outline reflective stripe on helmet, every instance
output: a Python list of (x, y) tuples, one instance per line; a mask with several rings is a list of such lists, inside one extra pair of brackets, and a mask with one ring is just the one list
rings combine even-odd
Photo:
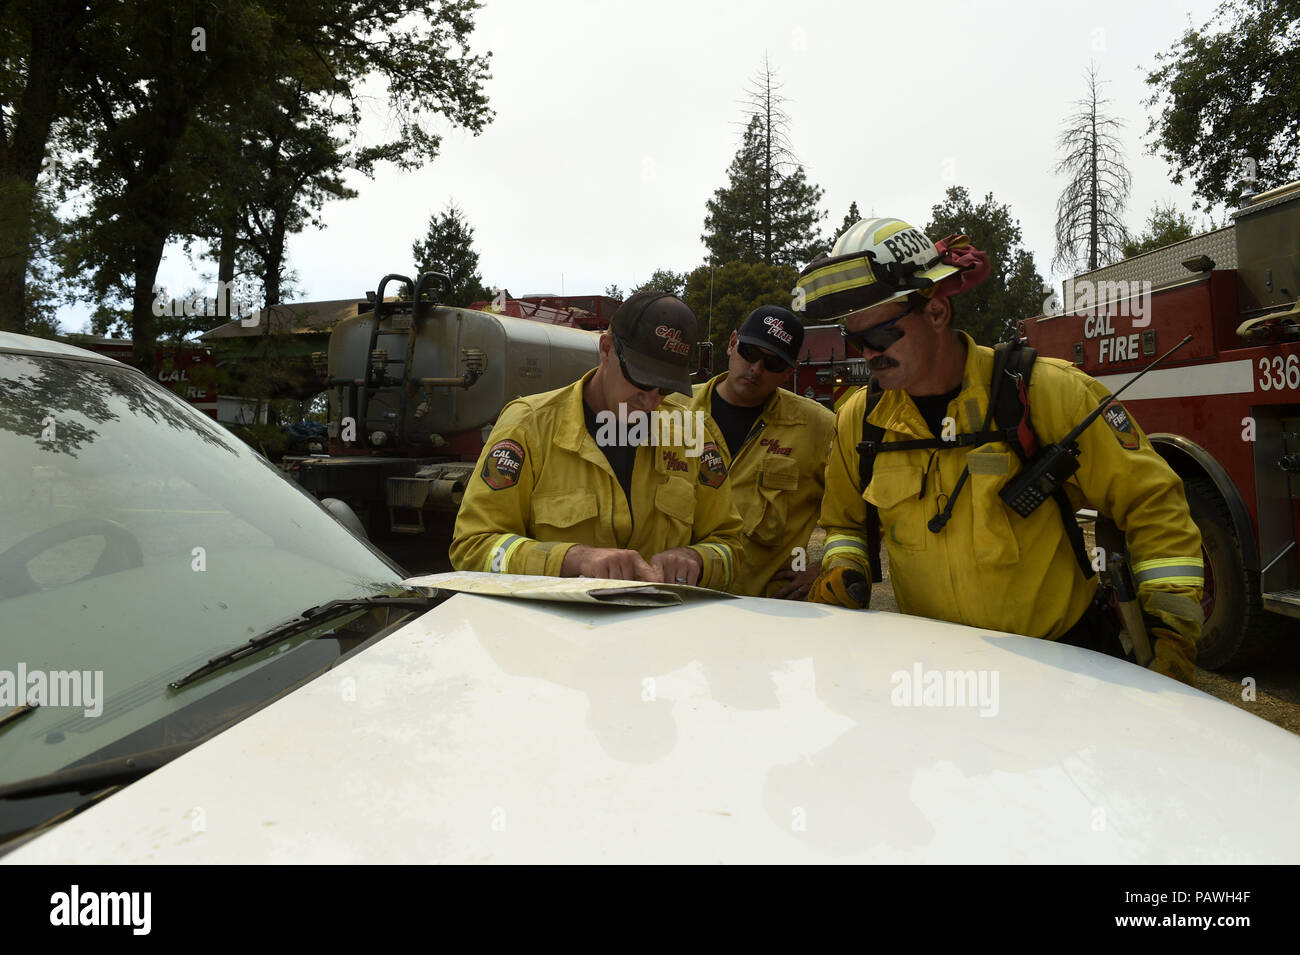
[(869, 262), (864, 256), (856, 256), (846, 261), (832, 262), (800, 278), (798, 285), (804, 290), (808, 302), (815, 301), (824, 296), (848, 289), (868, 286), (877, 282)]

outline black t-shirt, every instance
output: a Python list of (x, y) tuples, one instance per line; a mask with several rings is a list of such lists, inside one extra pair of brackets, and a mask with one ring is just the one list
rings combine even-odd
[[(638, 446), (618, 444), (619, 443), (605, 444), (597, 440), (597, 444), (604, 453), (620, 484), (630, 505), (632, 479)], [(596, 413), (583, 401), (583, 407), (586, 427), (593, 440), (597, 439), (598, 424)]]
[(942, 420), (947, 417), (948, 405), (960, 395), (961, 387), (959, 386), (944, 394), (928, 396), (911, 396), (913, 400), (934, 437), (942, 437)]
[(736, 406), (723, 399), (715, 387), (711, 397), (711, 414), (721, 433), (731, 458), (735, 458), (763, 409), (763, 405), (751, 407)]

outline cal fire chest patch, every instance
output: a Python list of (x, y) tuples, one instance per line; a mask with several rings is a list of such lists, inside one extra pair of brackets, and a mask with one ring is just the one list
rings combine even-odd
[(727, 470), (721, 454), (713, 442), (705, 442), (700, 457), (700, 464), (699, 477), (700, 483), (713, 488), (721, 486), (727, 474)]
[(481, 475), (485, 483), (494, 490), (499, 490), (514, 486), (519, 480), (525, 458), (525, 452), (521, 445), (512, 440), (502, 440), (493, 445), (486, 456)]
[(1140, 440), (1137, 431), (1123, 406), (1117, 403), (1107, 408), (1103, 415), (1119, 442), (1125, 449), (1132, 450), (1139, 448)]

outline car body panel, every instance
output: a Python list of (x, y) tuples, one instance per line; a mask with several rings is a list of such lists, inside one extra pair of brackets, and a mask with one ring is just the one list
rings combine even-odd
[(44, 339), (8, 332), (0, 331), (0, 352), (11, 352), (68, 358), (105, 363), (121, 364), (112, 359), (92, 351), (51, 339)]
[[(4, 857), (4, 863), (593, 862), (944, 862), (1227, 863), (1300, 861), (1300, 741), (1269, 723), (1159, 675), (1090, 651), (895, 614), (750, 598), (641, 610), (532, 602), (463, 593), (211, 740)], [(960, 685), (987, 691), (960, 697)]]

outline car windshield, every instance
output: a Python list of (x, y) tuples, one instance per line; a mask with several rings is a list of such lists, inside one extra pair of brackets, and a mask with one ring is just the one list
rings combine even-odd
[[(126, 366), (67, 357), (0, 352), (0, 746), (0, 784), (64, 768), (238, 680), (284, 647), (268, 651), (178, 691), (166, 685), (218, 654), (314, 605), (390, 591), (402, 577), (392, 564), (330, 517), (317, 503), (240, 440)], [(40, 705), (27, 713), (17, 709), (34, 694)], [(286, 687), (268, 685), (262, 692), (270, 697)]]

